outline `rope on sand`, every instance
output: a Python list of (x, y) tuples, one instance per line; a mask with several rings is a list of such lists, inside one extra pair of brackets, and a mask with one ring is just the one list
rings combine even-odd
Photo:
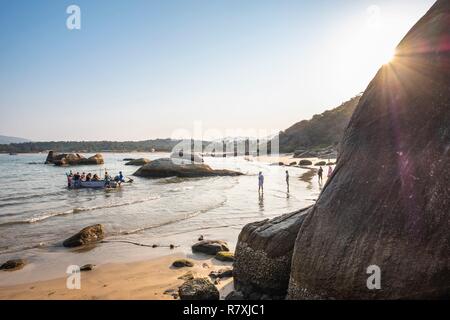
[(124, 243), (131, 244), (139, 246), (155, 248), (160, 247), (166, 247), (172, 249), (179, 247), (172, 244), (168, 245), (159, 245), (155, 244), (151, 245), (142, 243), (135, 242), (127, 240), (102, 240), (101, 243), (106, 243), (119, 242)]

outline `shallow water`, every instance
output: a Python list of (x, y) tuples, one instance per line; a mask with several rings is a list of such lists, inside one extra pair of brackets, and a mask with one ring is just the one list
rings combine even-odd
[[(62, 274), (68, 264), (97, 263), (137, 260), (179, 251), (189, 252), (189, 248), (200, 234), (211, 239), (218, 238), (229, 241), (231, 246), (235, 245), (239, 231), (245, 223), (266, 219), (310, 205), (320, 192), (317, 183), (307, 184), (299, 179), (306, 169), (289, 167), (290, 179), (290, 193), (286, 191), (285, 173), (286, 167), (270, 166), (270, 162), (277, 162), (276, 157), (272, 161), (253, 159), (247, 161), (243, 157), (231, 158), (205, 158), (205, 162), (215, 168), (233, 169), (243, 172), (245, 176), (185, 179), (179, 178), (149, 179), (133, 177), (134, 183), (124, 186), (118, 190), (67, 190), (65, 172), (72, 171), (104, 173), (105, 169), (113, 176), (121, 170), (127, 178), (139, 167), (126, 165), (122, 158), (137, 158), (144, 157), (152, 159), (168, 156), (162, 153), (138, 153), (126, 154), (104, 153), (105, 164), (101, 166), (58, 167), (43, 164), (47, 154), (0, 155), (0, 171), (2, 175), (3, 186), (0, 190), (0, 262), (13, 258), (26, 258), (30, 264), (23, 270), (0, 275), (0, 285), (47, 278), (56, 273)], [(84, 227), (101, 222), (106, 228), (108, 242), (86, 251), (69, 250), (61, 246), (62, 241)], [(176, 245), (177, 249), (139, 247), (119, 241), (131, 241), (149, 244)], [(257, 174), (261, 170), (265, 176), (265, 190), (263, 198), (259, 196), (257, 190)]]

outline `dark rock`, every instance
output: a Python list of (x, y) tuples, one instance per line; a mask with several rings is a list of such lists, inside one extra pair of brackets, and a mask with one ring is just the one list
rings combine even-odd
[(300, 160), (299, 163), (300, 166), (303, 166), (312, 165), (312, 162), (309, 160)]
[(145, 158), (138, 158), (140, 159), (135, 159), (128, 161), (125, 165), (142, 166), (150, 162), (150, 160)]
[(262, 294), (258, 292), (251, 292), (248, 297), (248, 300), (260, 300), (262, 296)]
[(135, 160), (135, 158), (124, 158), (123, 161), (131, 161)]
[(71, 237), (67, 239), (63, 242), (63, 246), (68, 247), (77, 247), (93, 243), (103, 239), (105, 234), (103, 226), (101, 224), (97, 224), (85, 228), (76, 234)]
[(215, 255), (215, 259), (226, 262), (233, 262), (234, 260), (234, 254), (232, 252), (226, 251), (220, 251)]
[(45, 162), (47, 164), (53, 164), (57, 166), (62, 166), (85, 165), (94, 165), (103, 164), (104, 162), (103, 158), (101, 154), (96, 154), (88, 158), (86, 158), (79, 154), (56, 154), (52, 151), (49, 151), (48, 155)]
[(325, 166), (326, 165), (326, 161), (320, 161), (314, 164), (316, 166)]
[[(438, 0), (422, 19), (411, 29), (398, 46), (394, 60), (381, 68), (364, 93), (344, 134), (335, 171), (324, 187), (314, 207), (304, 222), (296, 239), (288, 295), (289, 299), (448, 299), (450, 295), (450, 147), (450, 53), (448, 46), (450, 35), (450, 0)], [(381, 271), (381, 290), (367, 288), (367, 267), (377, 265)]]
[(198, 241), (203, 241), (204, 239), (203, 235), (200, 235), (199, 239), (198, 237)]
[(241, 291), (246, 295), (255, 292), (266, 293), (270, 295), (282, 295), (286, 293), (288, 286), (292, 255), (295, 239), (300, 228), (310, 207), (278, 217), (274, 219), (251, 223), (246, 225), (240, 233), (235, 253), (235, 259), (233, 272), (235, 288)]
[(219, 300), (220, 297), (218, 289), (215, 287), (213, 283), (206, 278), (198, 278), (191, 280), (189, 280), (182, 284), (179, 289), (179, 295), (181, 300)]
[(223, 251), (229, 251), (229, 247), (225, 241), (215, 240), (204, 240), (197, 243), (192, 246), (192, 251), (206, 254), (211, 255), (216, 255), (218, 252)]
[(179, 177), (201, 177), (224, 176), (234, 176), (243, 175), (240, 172), (228, 170), (216, 170), (203, 163), (193, 163), (189, 162), (185, 163), (175, 163), (178, 161), (173, 161), (169, 158), (164, 158), (160, 159), (154, 160), (138, 169), (133, 175), (150, 178), (159, 178), (176, 176)]
[(177, 268), (186, 267), (193, 267), (194, 265), (195, 264), (191, 261), (187, 259), (176, 259), (172, 264), (172, 266)]
[(293, 166), (297, 165), (297, 162), (295, 161), (290, 163), (289, 162), (289, 166)]
[(244, 297), (242, 293), (238, 291), (231, 291), (225, 298), (225, 300), (244, 300)]
[(217, 271), (211, 271), (209, 275), (212, 278), (223, 278), (232, 277), (233, 275), (233, 269), (231, 268), (222, 268), (224, 269), (220, 269)]
[(93, 264), (85, 264), (87, 265), (83, 265), (80, 269), (80, 271), (92, 271), (95, 267), (95, 265)]
[(12, 259), (14, 260), (9, 260), (4, 263), (0, 266), (0, 270), (11, 271), (19, 270), (23, 268), (25, 266), (26, 262), (25, 260), (21, 259)]

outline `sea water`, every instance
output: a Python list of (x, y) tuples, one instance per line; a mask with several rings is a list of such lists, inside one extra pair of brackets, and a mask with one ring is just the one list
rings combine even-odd
[[(125, 165), (124, 158), (147, 158), (151, 160), (169, 156), (164, 153), (103, 153), (105, 165), (89, 166), (59, 167), (43, 164), (47, 154), (0, 155), (0, 174), (2, 183), (0, 189), (0, 263), (13, 258), (27, 259), (27, 268), (13, 273), (0, 273), (0, 285), (5, 285), (49, 278), (63, 275), (68, 265), (72, 264), (120, 262), (140, 260), (177, 252), (190, 253), (190, 247), (202, 235), (207, 239), (219, 239), (227, 241), (233, 251), (240, 231), (246, 223), (275, 217), (281, 214), (291, 212), (312, 204), (320, 192), (318, 183), (304, 183), (298, 178), (308, 169), (271, 165), (277, 158), (232, 157), (224, 158), (205, 157), (205, 163), (216, 169), (228, 169), (240, 171), (245, 175), (234, 177), (180, 178), (175, 177), (156, 179), (136, 177), (132, 175), (139, 167)], [(66, 174), (70, 170), (74, 172), (96, 173), (103, 176), (106, 170), (113, 177), (121, 170), (126, 178), (131, 176), (134, 182), (113, 190), (68, 189)], [(87, 226), (98, 223), (105, 225), (107, 242), (82, 250), (67, 249), (62, 246), (62, 241)], [(264, 196), (258, 195), (258, 171), (265, 175)], [(288, 169), (290, 176), (290, 189), (287, 193), (285, 173)], [(130, 241), (150, 245), (157, 244), (158, 248), (133, 245)], [(173, 250), (168, 249), (169, 244), (176, 246)]]

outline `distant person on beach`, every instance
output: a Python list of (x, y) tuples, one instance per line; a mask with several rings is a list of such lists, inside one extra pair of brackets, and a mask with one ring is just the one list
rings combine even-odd
[(286, 179), (287, 189), (289, 193), (289, 173), (286, 169)]
[(264, 181), (264, 177), (262, 173), (263, 172), (259, 172), (258, 179), (258, 191), (260, 194), (261, 190), (263, 194), (264, 188), (263, 190)]
[(322, 182), (323, 170), (322, 166), (321, 165), (318, 171), (318, 177), (319, 183)]
[(333, 172), (333, 169), (331, 165), (328, 166), (328, 171), (327, 178), (330, 178)]

